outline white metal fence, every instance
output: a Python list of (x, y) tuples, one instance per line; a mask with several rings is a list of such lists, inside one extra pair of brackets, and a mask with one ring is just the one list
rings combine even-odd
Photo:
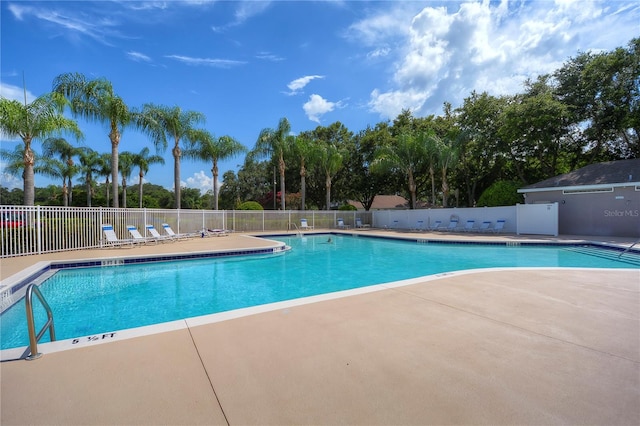
[(102, 224), (111, 224), (120, 239), (131, 239), (126, 226), (134, 226), (145, 236), (147, 224), (152, 225), (162, 233), (162, 223), (168, 223), (176, 233), (198, 232), (204, 229), (224, 229), (241, 232), (272, 231), (276, 232), (290, 230), (300, 226), (300, 219), (306, 218), (310, 226), (318, 228), (336, 228), (338, 218), (342, 218), (346, 226), (354, 226), (357, 218), (366, 224), (372, 224), (372, 214), (368, 212), (344, 211), (221, 211), (199, 210), (124, 209), (104, 208), (29, 206), (0, 206), (1, 258), (100, 247), (104, 242), (101, 228)]

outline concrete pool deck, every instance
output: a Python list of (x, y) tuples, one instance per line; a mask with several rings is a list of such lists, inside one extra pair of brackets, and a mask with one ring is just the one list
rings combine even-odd
[[(172, 331), (49, 353), (42, 344), (43, 358), (30, 362), (22, 360), (0, 363), (0, 424), (33, 424), (490, 424), (640, 424), (640, 270), (536, 270), (491, 270), (426, 279), (415, 284), (270, 311), (204, 325), (188, 325)], [(270, 242), (241, 235), (234, 235), (123, 249), (89, 250), (0, 260), (2, 280), (42, 260), (77, 259), (256, 247)], [(510, 235), (467, 235), (418, 233), (420, 239), (477, 239), (603, 241), (596, 237), (533, 238)], [(629, 245), (633, 239), (611, 239), (606, 243)], [(393, 236), (392, 231), (358, 231)]]

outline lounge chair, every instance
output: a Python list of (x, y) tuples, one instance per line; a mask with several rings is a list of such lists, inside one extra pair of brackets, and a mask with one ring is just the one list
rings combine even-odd
[(129, 239), (119, 239), (116, 234), (111, 224), (103, 224), (102, 229), (105, 236), (105, 240), (101, 240), (101, 245), (104, 241), (108, 246), (115, 246), (128, 245), (132, 246), (136, 241)]
[(500, 219), (502, 220), (497, 220), (496, 223), (495, 227), (492, 230), (493, 233), (500, 233), (503, 229), (506, 222), (506, 220)]
[(206, 228), (202, 230), (201, 235), (204, 236), (214, 236), (216, 237), (229, 236), (229, 231), (224, 229), (214, 229)]
[(411, 230), (414, 231), (423, 231), (424, 229), (424, 221), (422, 220), (418, 220), (415, 227)]
[(195, 234), (176, 234), (172, 229), (170, 225), (166, 223), (163, 223), (162, 226), (166, 234), (174, 238), (179, 239), (189, 238), (197, 235)]
[(398, 229), (399, 223), (399, 221), (397, 220), (393, 220), (391, 226), (390, 224), (389, 229)]
[(444, 230), (449, 231), (454, 231), (457, 229), (458, 225), (458, 220), (451, 220), (449, 224)]
[(310, 230), (314, 229), (314, 227), (309, 225), (307, 219), (303, 218), (301, 220), (301, 224), (300, 229), (303, 230)]
[(162, 235), (157, 231), (153, 225), (147, 224), (146, 227), (147, 232), (149, 233), (154, 240), (162, 242), (167, 241), (175, 241), (175, 238), (169, 235)]
[(474, 230), (475, 222), (475, 220), (467, 220), (463, 229), (461, 229), (465, 232), (470, 232)]
[(146, 244), (147, 242), (152, 241), (157, 243), (157, 241), (152, 238), (147, 238), (141, 235), (137, 228), (135, 226), (129, 225), (127, 229), (135, 242)]
[(368, 224), (363, 224), (361, 219), (360, 218), (356, 218), (356, 228), (367, 228), (371, 226)]
[(349, 225), (345, 225), (344, 221), (342, 218), (338, 218), (337, 221), (337, 228), (340, 229), (348, 229), (349, 227)]
[(432, 231), (441, 230), (442, 221), (438, 220), (435, 220), (428, 228), (429, 231)]
[(491, 221), (483, 221), (479, 228), (477, 229), (481, 232), (486, 232), (491, 231), (491, 227), (492, 223)]

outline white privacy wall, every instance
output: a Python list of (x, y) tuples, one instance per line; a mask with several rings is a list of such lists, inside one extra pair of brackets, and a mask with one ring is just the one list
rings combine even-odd
[[(468, 220), (474, 220), (477, 229), (483, 221), (492, 221), (492, 228), (498, 220), (506, 220), (503, 233), (543, 235), (558, 235), (558, 207), (556, 203), (538, 205), (528, 204), (519, 204), (515, 206), (462, 208), (401, 210), (382, 210), (373, 212), (373, 228), (392, 228), (403, 229), (428, 228), (438, 220), (442, 222), (441, 227), (446, 227), (452, 219), (458, 219), (458, 228), (462, 228)], [(422, 221), (422, 226), (419, 226), (418, 221)]]

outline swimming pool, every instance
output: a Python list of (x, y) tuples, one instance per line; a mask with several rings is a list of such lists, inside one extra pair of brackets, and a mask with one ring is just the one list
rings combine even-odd
[[(480, 268), (513, 267), (555, 267), (638, 268), (638, 264), (616, 260), (619, 253), (590, 247), (568, 246), (448, 244), (428, 242), (423, 240), (405, 241), (337, 235), (275, 238), (293, 248), (289, 251), (276, 254), (169, 262), (141, 263), (129, 265), (61, 270), (44, 282), (40, 289), (54, 312), (57, 339), (61, 340), (143, 326), (269, 303), (447, 272)], [(16, 304), (3, 313), (0, 323), (1, 349), (27, 346), (28, 338), (23, 301)], [(35, 307), (36, 324), (44, 324), (46, 315), (37, 303)]]

